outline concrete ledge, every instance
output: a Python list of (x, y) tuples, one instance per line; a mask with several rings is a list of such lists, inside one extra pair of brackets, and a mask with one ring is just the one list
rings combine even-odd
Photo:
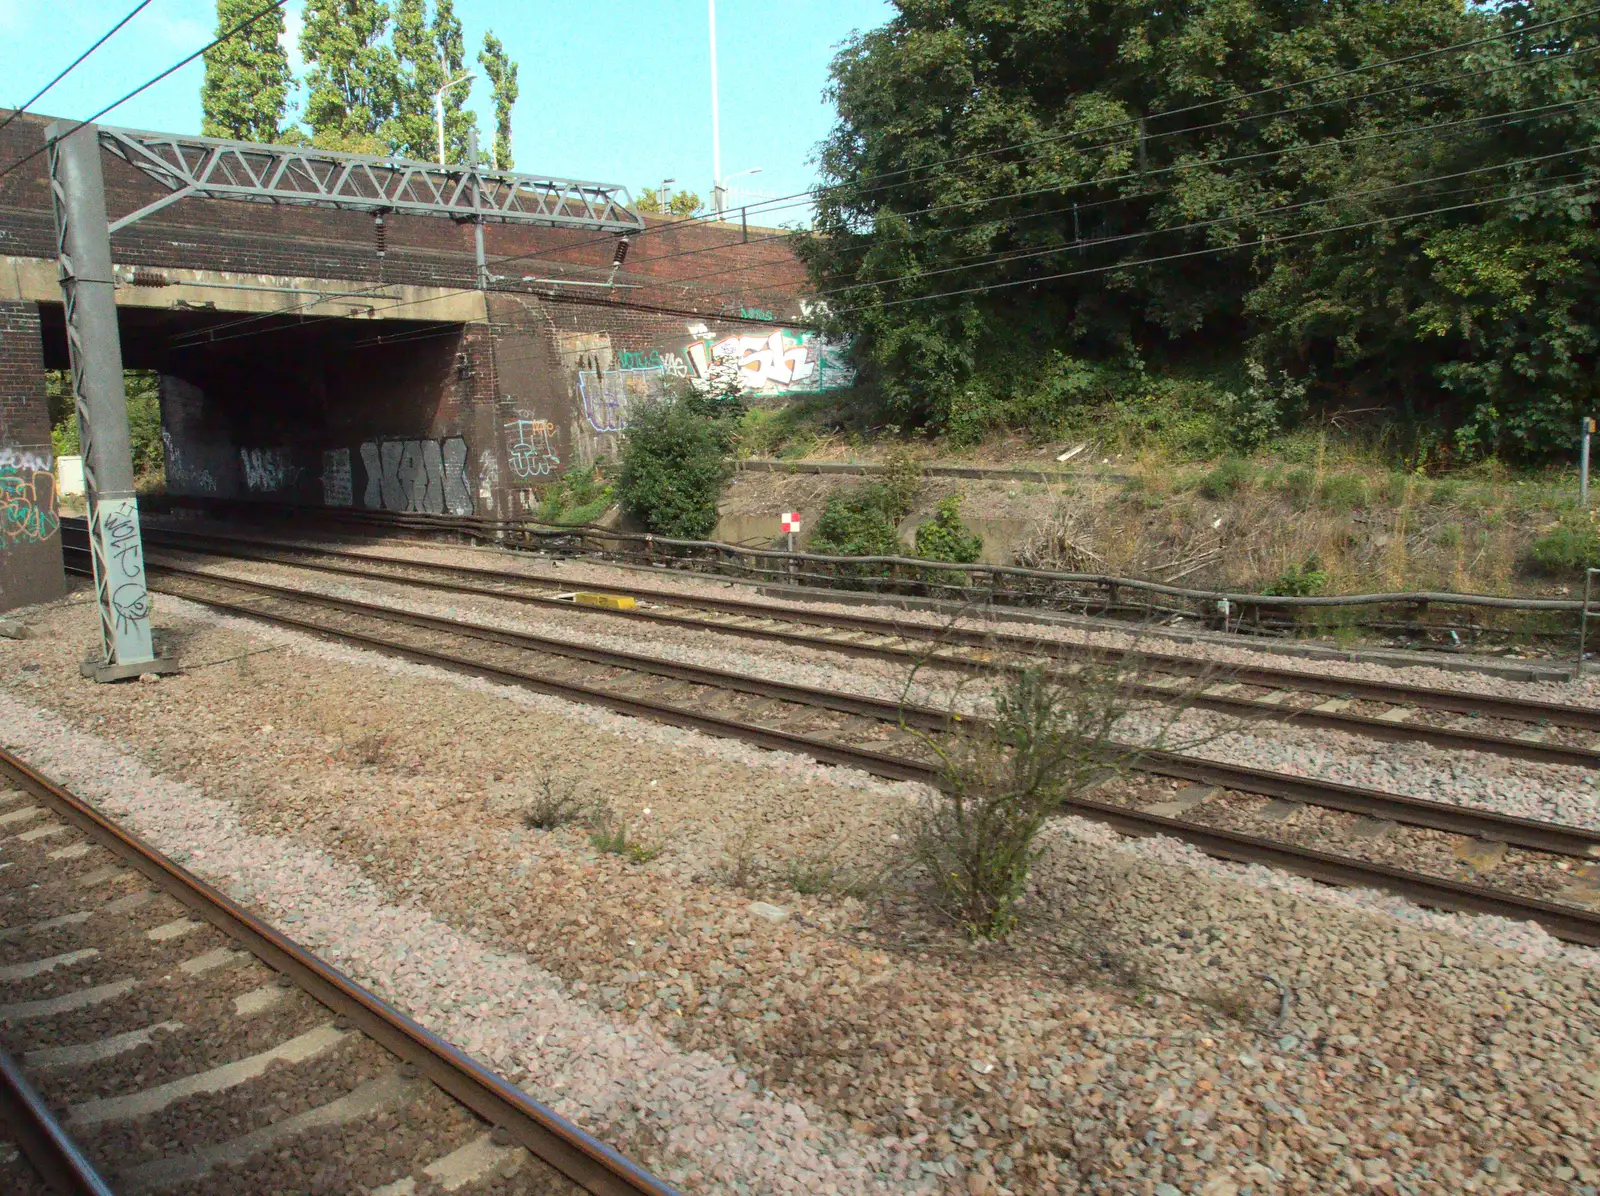
[(171, 658), (162, 657), (147, 661), (122, 664), (108, 664), (94, 660), (82, 662), (79, 675), (103, 683), (134, 678), (145, 674), (164, 675), (177, 674), (180, 670), (178, 664)]

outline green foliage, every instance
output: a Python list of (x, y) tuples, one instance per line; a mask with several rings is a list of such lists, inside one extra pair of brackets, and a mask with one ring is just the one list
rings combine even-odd
[(1367, 505), (1369, 498), (1368, 486), (1364, 478), (1357, 474), (1337, 473), (1323, 478), (1319, 496), (1321, 505), (1335, 511), (1348, 511)]
[[(465, 52), (464, 31), (450, 0), (433, 0), (431, 16), (427, 0), (306, 0), (300, 44), (308, 68), (303, 118), (314, 146), (370, 154), (394, 154), (430, 162), (438, 156), (434, 95), (440, 87), (464, 74)], [(467, 87), (452, 87), (444, 96), (446, 156), (454, 163), (466, 160), (476, 117), (464, 109)], [(484, 67), (494, 85), (497, 117), (497, 153), (502, 130), (509, 139), (510, 107), (516, 97), (516, 64), (507, 59), (501, 46), (496, 57), (486, 37)]]
[(492, 31), (486, 31), (478, 60), (492, 86), (495, 111), (495, 134), (492, 146), (493, 162), (498, 170), (510, 170), (514, 168), (512, 144), (512, 108), (519, 94), (517, 63), (509, 58), (502, 44)]
[[(147, 478), (160, 473), (165, 467), (160, 415), (158, 375), (152, 371), (125, 371), (124, 381), (131, 442), (131, 456), (135, 476)], [(66, 371), (52, 371), (47, 378), (53, 452), (58, 456), (81, 454), (81, 438), (71, 391), (70, 374)]]
[(983, 544), (982, 537), (964, 524), (960, 518), (961, 496), (954, 493), (941, 501), (934, 518), (919, 525), (915, 533), (915, 550), (918, 557), (930, 560), (958, 563), (971, 563), (978, 560)]
[(578, 525), (595, 523), (614, 503), (614, 488), (605, 475), (605, 460), (601, 458), (588, 468), (570, 470), (542, 492), (536, 516), (539, 521), (552, 524)]
[(1201, 479), (1198, 490), (1206, 497), (1215, 500), (1225, 499), (1236, 494), (1249, 484), (1253, 475), (1253, 471), (1248, 461), (1235, 457), (1227, 457)]
[(1526, 570), (1537, 575), (1558, 577), (1579, 573), (1588, 568), (1600, 568), (1600, 532), (1592, 521), (1567, 520), (1537, 538), (1528, 546), (1521, 563)]
[(809, 551), (825, 555), (848, 556), (903, 556), (897, 530), (899, 515), (884, 486), (874, 484), (832, 494), (817, 521), (807, 545)]
[(659, 856), (664, 849), (664, 845), (642, 841), (635, 836), (630, 838), (630, 828), (626, 821), (607, 810), (601, 810), (594, 815), (590, 841), (595, 848), (605, 853), (619, 855), (635, 864), (647, 863)]
[[(202, 87), (202, 134), (206, 136), (257, 142), (274, 143), (280, 140), (291, 75), (287, 55), (280, 41), (284, 28), (284, 10), (278, 7), (254, 20), (248, 27), (204, 52), (205, 75)], [(255, 0), (217, 0), (217, 34), (223, 35), (253, 17), (263, 7)]]
[(1314, 555), (1299, 565), (1291, 565), (1272, 583), (1263, 590), (1266, 595), (1304, 597), (1320, 593), (1327, 584), (1327, 575)]
[(704, 397), (691, 392), (633, 409), (623, 440), (617, 494), (626, 510), (654, 533), (678, 539), (704, 539), (714, 530), (721, 489), (732, 472), (729, 457), (736, 425), (727, 414), (728, 400), (714, 396)]
[(642, 212), (680, 217), (692, 216), (702, 210), (703, 204), (700, 196), (692, 191), (680, 190), (663, 198), (662, 188), (646, 186), (640, 189), (635, 202), (635, 207)]
[[(1196, 455), (1256, 451), (1313, 405), (1380, 411), (1419, 431), (1415, 465), (1494, 454), (1525, 461), (1566, 450), (1577, 415), (1595, 405), (1600, 339), (1600, 219), (1591, 197), (1600, 162), (1584, 151), (1600, 131), (1600, 78), (1582, 51), (1600, 32), (1600, 19), (1576, 0), (1468, 4), (1458, 0), (1246, 0), (1174, 4), (1149, 0), (1062, 0), (1045, 6), (905, 0), (884, 26), (850, 40), (834, 60), (831, 91), (839, 121), (819, 154), (824, 181), (812, 230), (798, 242), (819, 291), (850, 296), (834, 308), (831, 331), (850, 335), (861, 384), (899, 425), (927, 426), (968, 441), (999, 425), (1045, 434), (1084, 427), (1211, 444)], [(1248, 346), (1244, 378), (1208, 368), (1209, 385), (1165, 397), (1141, 377), (1138, 361), (1204, 361), (1215, 343)], [(1425, 51), (1482, 38), (1469, 57), (1441, 60)], [(1326, 79), (1311, 90), (1278, 90), (1304, 79)], [(1140, 418), (1170, 401), (1175, 417)]]

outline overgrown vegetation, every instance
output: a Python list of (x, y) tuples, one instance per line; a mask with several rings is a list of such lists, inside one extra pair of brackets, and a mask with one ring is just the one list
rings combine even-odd
[(845, 556), (896, 556), (905, 554), (898, 536), (898, 525), (913, 509), (923, 486), (921, 466), (906, 453), (890, 455), (882, 479), (831, 494), (807, 544), (808, 550), (819, 554)]
[(606, 475), (606, 460), (602, 457), (586, 468), (570, 470), (542, 491), (535, 517), (542, 522), (560, 525), (581, 525), (595, 523), (610, 509), (614, 500), (614, 487)]
[(915, 550), (918, 557), (930, 560), (958, 563), (971, 563), (978, 560), (983, 544), (981, 536), (966, 526), (960, 518), (961, 498), (960, 494), (953, 494), (940, 501), (935, 517), (918, 525), (915, 534)]
[(620, 475), (615, 490), (625, 509), (654, 533), (676, 539), (705, 539), (716, 525), (718, 499), (733, 468), (729, 459), (742, 406), (735, 391), (714, 389), (705, 395), (687, 388), (663, 400), (633, 409), (623, 438)]
[[(1402, 455), (1431, 469), (1492, 455), (1533, 463), (1563, 452), (1596, 398), (1594, 366), (1600, 347), (1600, 223), (1594, 201), (1600, 82), (1584, 50), (1600, 32), (1600, 15), (1576, 0), (1494, 3), (1453, 0), (1240, 0), (1236, 3), (1066, 0), (1053, 6), (902, 3), (884, 27), (859, 35), (836, 56), (831, 79), (839, 121), (820, 154), (825, 185), (803, 252), (819, 292), (838, 295), (830, 331), (851, 336), (861, 384), (890, 424), (974, 440), (996, 427), (1023, 428), (1042, 438), (1092, 434), (1105, 448), (1172, 446), (1191, 458), (1250, 453), (1317, 411), (1360, 411), (1401, 428)], [(1472, 42), (1470, 56), (1428, 53)]]
[[(133, 465), (136, 480), (143, 486), (163, 477), (164, 459), (159, 400), (159, 378), (154, 372), (128, 370), (124, 375)], [(56, 455), (78, 455), (81, 451), (81, 441), (71, 388), (70, 374), (66, 371), (50, 371), (47, 375), (47, 393), (53, 450)]]
[(658, 857), (664, 849), (664, 845), (640, 839), (628, 822), (608, 807), (599, 807), (592, 813), (590, 842), (598, 851), (621, 856), (634, 864), (645, 864)]

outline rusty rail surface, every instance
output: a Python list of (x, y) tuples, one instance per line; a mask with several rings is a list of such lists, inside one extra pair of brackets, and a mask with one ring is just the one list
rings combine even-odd
[(326, 1006), (349, 1019), (354, 1026), (488, 1122), (509, 1132), (511, 1139), (595, 1196), (678, 1196), (675, 1189), (475, 1061), (263, 921), (218, 890), (110, 820), (97, 809), (6, 750), (0, 748), (0, 773), (132, 866), (137, 871)]
[[(1169, 834), (1220, 858), (1266, 864), (1328, 883), (1376, 888), (1396, 892), (1429, 907), (1535, 921), (1560, 939), (1600, 947), (1600, 915), (1531, 897), (1406, 871), (1076, 797), (1064, 803), (1066, 810), (1140, 835)], [(410, 661), (599, 706), (610, 710), (855, 768), (886, 778), (939, 784), (936, 765), (816, 737), (759, 726), (647, 698), (630, 697), (582, 683), (489, 664), (295, 616), (216, 598), (203, 598), (166, 591), (244, 617), (288, 627)], [(1280, 786), (1283, 798), (1368, 813), (1406, 823), (1506, 841), (1538, 850), (1591, 857), (1600, 854), (1600, 833), (1388, 794), (1163, 753), (1145, 753), (1136, 765), (1141, 770), (1203, 781), (1276, 797), (1270, 786)], [(184, 569), (205, 583), (269, 594), (371, 617), (362, 603)], [(772, 687), (769, 697), (808, 692), (829, 700), (840, 695), (741, 676), (742, 683)], [(945, 712), (880, 703), (900, 717), (946, 719)], [(689, 680), (717, 671), (655, 661)], [(421, 626), (453, 622), (404, 612), (388, 612)], [(173, 571), (167, 566), (153, 566), (155, 574)], [(876, 701), (851, 696), (852, 705)]]
[(11, 1128), (22, 1151), (47, 1185), (64, 1196), (114, 1196), (113, 1191), (52, 1113), (47, 1103), (30, 1082), (15, 1059), (0, 1048), (0, 1118)]

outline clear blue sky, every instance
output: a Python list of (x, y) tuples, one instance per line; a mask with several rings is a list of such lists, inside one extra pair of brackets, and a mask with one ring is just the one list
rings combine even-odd
[[(707, 0), (533, 0), (455, 0), (474, 62), (484, 30), (491, 27), (520, 66), (520, 97), (514, 111), (514, 147), (518, 168), (639, 188), (670, 177), (709, 200), (712, 170)], [(823, 94), (832, 53), (852, 32), (883, 24), (892, 12), (887, 0), (717, 0), (723, 172), (762, 167), (762, 174), (733, 180), (730, 186), (786, 195), (807, 188), (816, 177), (810, 158), (833, 121)], [(209, 41), (216, 25), (213, 0), (157, 0), (35, 106), (45, 114), (84, 117)], [(0, 0), (0, 63), (4, 66), (0, 105), (21, 103), (132, 7), (136, 0)], [(105, 117), (105, 123), (175, 132), (198, 132), (203, 65), (197, 61)], [(481, 79), (469, 95), (484, 135), (493, 127), (489, 90)], [(295, 37), (302, 0), (289, 0), (288, 17), (293, 62), (299, 66)], [(763, 222), (785, 222), (801, 214), (790, 210)]]

